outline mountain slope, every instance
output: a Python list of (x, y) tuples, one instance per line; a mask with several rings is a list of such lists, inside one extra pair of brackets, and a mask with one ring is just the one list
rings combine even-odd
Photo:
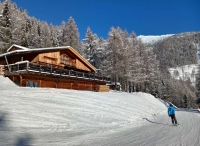
[(138, 38), (141, 39), (142, 42), (147, 45), (152, 45), (157, 42), (162, 40), (173, 35), (174, 34), (168, 34), (166, 35), (162, 35), (158, 36), (150, 35), (149, 36), (139, 35)]
[(175, 67), (180, 66), (193, 64), (197, 64), (198, 58), (198, 47), (200, 43), (200, 32), (196, 32), (192, 33), (183, 33), (175, 35), (172, 36), (165, 39), (154, 44), (153, 49), (154, 53), (157, 55), (157, 59), (158, 59), (161, 65), (164, 65), (168, 67)]
[(197, 64), (198, 60), (200, 44), (200, 32), (186, 32), (188, 33), (183, 33), (172, 35), (152, 36), (138, 36), (147, 47), (153, 50), (154, 54), (158, 55), (157, 56), (157, 60), (159, 60), (160, 64), (169, 67), (175, 67), (180, 66), (193, 64)]

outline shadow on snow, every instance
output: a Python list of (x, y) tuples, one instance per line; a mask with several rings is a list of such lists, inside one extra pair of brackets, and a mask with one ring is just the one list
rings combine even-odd
[(162, 125), (173, 126), (173, 125), (162, 123), (152, 121), (147, 118), (142, 118), (145, 120), (146, 120), (151, 123), (158, 124)]
[(26, 133), (21, 134), (17, 134), (16, 131), (14, 131), (12, 127), (9, 126), (10, 119), (9, 121), (8, 117), (9, 119), (9, 114), (5, 112), (0, 111), (0, 146), (3, 145), (7, 145), (22, 146), (26, 146), (31, 145), (31, 143), (32, 139), (30, 135)]

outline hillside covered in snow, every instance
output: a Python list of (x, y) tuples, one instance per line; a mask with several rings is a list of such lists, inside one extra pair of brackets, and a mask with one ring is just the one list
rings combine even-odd
[(193, 85), (195, 85), (196, 77), (197, 71), (198, 73), (198, 68), (197, 64), (192, 64), (194, 65), (187, 65), (179, 67), (173, 68), (169, 68), (170, 74), (171, 72), (172, 77), (179, 80), (180, 79), (185, 81), (189, 79), (191, 80), (189, 81), (191, 81)]
[(147, 36), (143, 35), (139, 35), (138, 38), (142, 40), (141, 41), (145, 44), (152, 44), (156, 43), (156, 42), (164, 39), (165, 38), (172, 36), (174, 34), (169, 34), (165, 35), (149, 35)]
[(40, 88), (18, 87), (11, 82), (8, 78), (0, 77), (0, 94), (0, 145), (66, 145), (70, 146), (75, 145), (90, 145), (97, 146), (106, 145), (110, 146), (115, 145), (124, 145), (128, 146), (139, 145), (155, 145), (159, 146), (166, 145), (199, 145), (200, 127), (199, 122), (200, 118), (200, 114), (191, 112), (177, 111), (177, 118), (180, 126), (176, 127), (172, 126), (169, 118), (166, 112), (167, 108), (163, 101), (155, 98), (152, 95), (144, 93), (127, 93), (111, 91), (107, 93), (103, 93), (87, 91), (81, 91), (61, 89), (45, 88)]

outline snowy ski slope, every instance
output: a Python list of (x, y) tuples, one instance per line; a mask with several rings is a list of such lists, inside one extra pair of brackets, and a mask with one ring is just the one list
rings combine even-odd
[(159, 100), (148, 94), (142, 93), (133, 93), (135, 94), (115, 92), (104, 93), (85, 91), (68, 90), (64, 89), (17, 87), (7, 78), (1, 77), (0, 78), (0, 145), (29, 145), (72, 146), (76, 145), (87, 146), (117, 146), (135, 146), (139, 145), (148, 146), (181, 145), (196, 146), (200, 145), (200, 123), (200, 114), (186, 111), (177, 111), (177, 118), (180, 125), (177, 127), (171, 126), (170, 120), (166, 113), (167, 107)]

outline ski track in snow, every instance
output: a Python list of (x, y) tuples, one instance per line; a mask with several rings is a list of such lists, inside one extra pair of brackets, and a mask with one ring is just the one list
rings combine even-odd
[(101, 93), (86, 91), (81, 91), (61, 89), (39, 88), (23, 88), (15, 86), (8, 78), (0, 77), (0, 133), (0, 145), (65, 145), (70, 146), (74, 145), (113, 146), (111, 145), (120, 146), (134, 146), (132, 145), (148, 146), (181, 145), (196, 146), (200, 145), (199, 139), (200, 137), (200, 126), (199, 122), (200, 118), (200, 113), (177, 111), (177, 119), (180, 124), (178, 127), (171, 126), (171, 120), (167, 115), (166, 111), (167, 109), (165, 105), (148, 94), (142, 93), (136, 93), (132, 94), (111, 92), (107, 93)]

